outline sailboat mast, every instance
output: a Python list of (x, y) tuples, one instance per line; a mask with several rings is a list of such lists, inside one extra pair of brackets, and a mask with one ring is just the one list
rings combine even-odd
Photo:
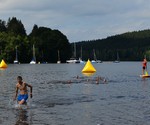
[(33, 43), (33, 58), (36, 63), (35, 51), (35, 48)]
[(97, 60), (95, 52), (95, 49), (93, 49), (94, 58), (95, 62)]
[(17, 49), (17, 45), (16, 48), (16, 60), (18, 60)]
[(60, 54), (58, 49), (58, 61), (60, 61)]
[(82, 45), (81, 47), (81, 60), (82, 58)]
[(119, 61), (120, 60), (118, 52), (117, 53), (117, 61)]
[(74, 56), (76, 59), (76, 44), (74, 42)]

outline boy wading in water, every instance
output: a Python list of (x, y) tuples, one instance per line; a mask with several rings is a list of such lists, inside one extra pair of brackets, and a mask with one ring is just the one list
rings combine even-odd
[[(18, 104), (22, 105), (23, 104), (27, 104), (27, 102), (26, 102), (28, 98), (28, 92), (27, 87), (31, 88), (30, 89), (30, 96), (32, 99), (32, 86), (28, 84), (23, 82), (22, 79), (21, 75), (20, 77), (19, 75), (17, 78), (18, 83), (16, 85), (16, 89), (15, 93), (16, 91), (15, 95), (14, 100), (16, 100), (16, 97), (18, 102)], [(20, 90), (20, 94), (18, 95), (18, 94), (18, 90)], [(19, 96), (17, 97), (17, 95)]]

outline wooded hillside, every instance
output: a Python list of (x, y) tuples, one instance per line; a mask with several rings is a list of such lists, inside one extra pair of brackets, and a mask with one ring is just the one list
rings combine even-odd
[(107, 39), (102, 39), (86, 41), (77, 42), (76, 44), (77, 48), (77, 57), (80, 57), (81, 53), (80, 52), (82, 46), (82, 51), (83, 59), (85, 60), (89, 59), (87, 58), (93, 59), (93, 50), (94, 48), (97, 58), (97, 59), (102, 60), (112, 61), (116, 59), (117, 53), (118, 52), (120, 59), (120, 60), (129, 61), (135, 61), (142, 60), (145, 54), (150, 61), (150, 30), (142, 30), (144, 31), (140, 31), (130, 32), (122, 34), (109, 37), (105, 38)]

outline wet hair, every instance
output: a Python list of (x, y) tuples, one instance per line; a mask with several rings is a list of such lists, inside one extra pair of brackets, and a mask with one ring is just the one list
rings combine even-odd
[(19, 76), (16, 78), (22, 80), (22, 78), (23, 77)]

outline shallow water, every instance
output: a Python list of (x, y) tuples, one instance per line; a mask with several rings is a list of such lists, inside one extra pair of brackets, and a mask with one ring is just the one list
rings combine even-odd
[[(82, 64), (51, 64), (29, 65), (25, 64), (17, 65), (9, 65), (8, 69), (4, 70), (0, 70), (0, 124), (3, 125), (119, 125), (149, 125), (150, 121), (150, 79), (142, 79), (138, 76), (141, 74), (141, 62), (122, 62), (117, 64), (109, 62), (105, 62), (101, 64), (94, 64), (97, 71), (94, 75), (90, 77), (86, 77), (81, 74), (81, 71), (84, 65)], [(11, 101), (15, 90), (16, 78), (19, 74), (23, 77), (24, 81), (33, 85), (33, 98), (28, 100), (28, 104), (29, 108), (21, 109), (15, 108), (15, 104)], [(97, 76), (101, 76), (107, 80), (107, 84), (103, 84), (101, 81), (98, 85), (95, 80)], [(75, 78), (78, 74), (79, 79)]]

